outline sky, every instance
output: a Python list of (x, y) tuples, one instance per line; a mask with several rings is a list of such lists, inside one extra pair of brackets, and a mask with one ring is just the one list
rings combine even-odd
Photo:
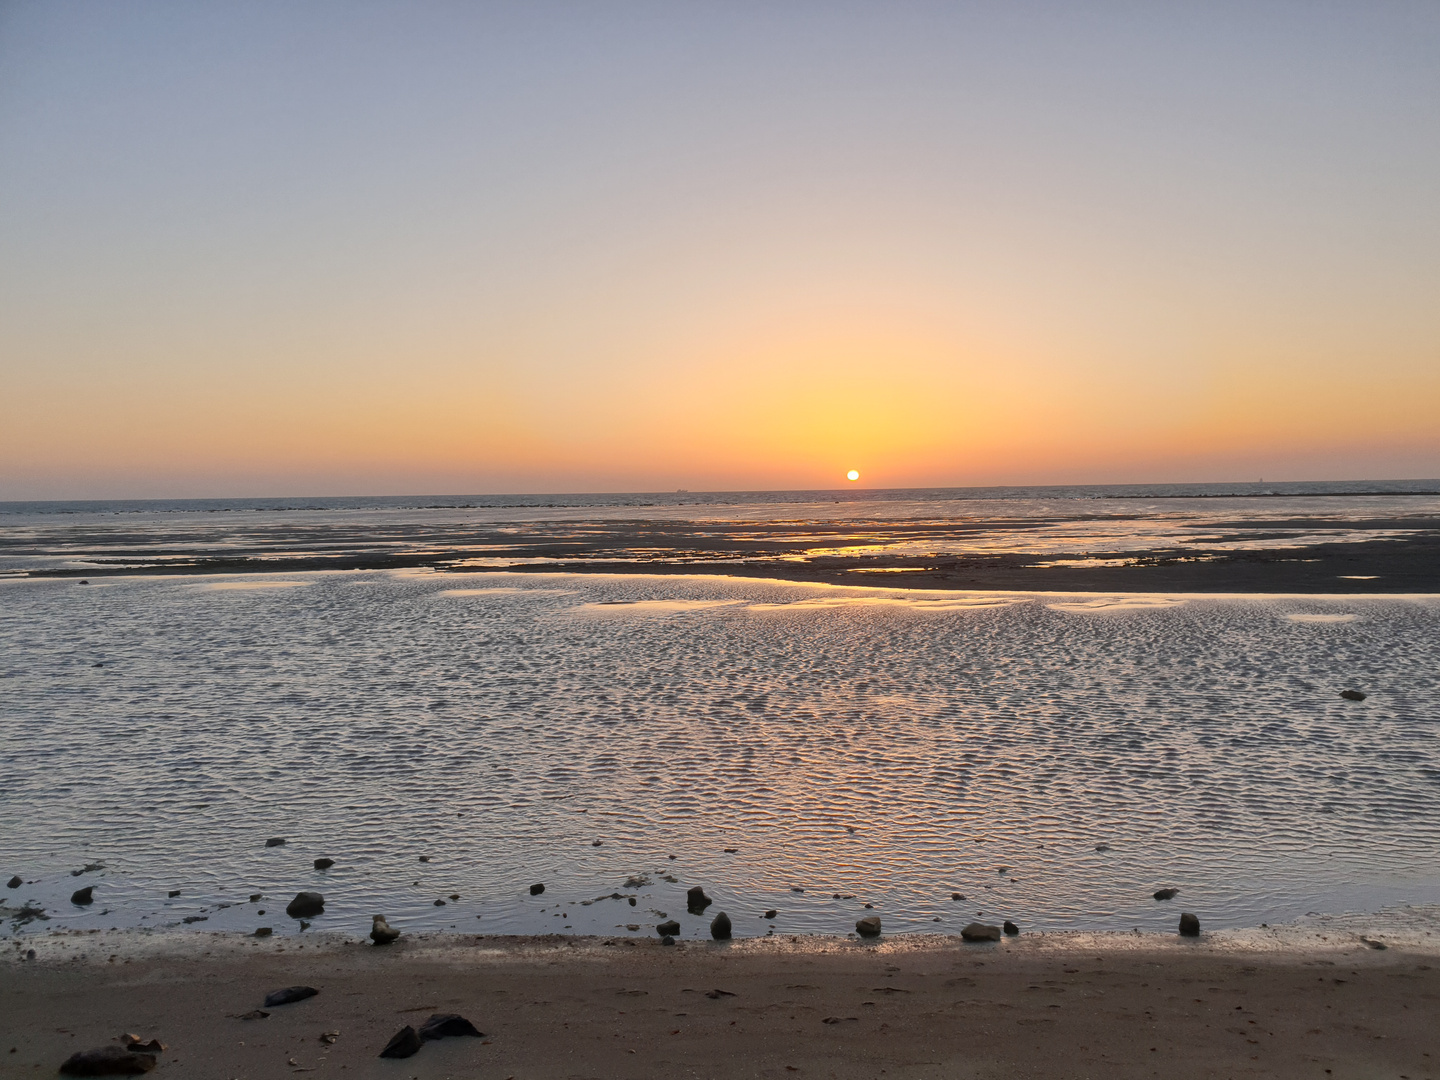
[(860, 487), (1440, 477), (1440, 3), (1417, 2), (807, 2), (325, 2), (0, 1), (0, 499), (836, 488), (856, 468)]

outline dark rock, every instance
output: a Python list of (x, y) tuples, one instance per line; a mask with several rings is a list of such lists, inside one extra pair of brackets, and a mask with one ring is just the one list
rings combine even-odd
[(313, 865), (316, 870), (325, 870), (335, 865), (335, 860), (327, 858), (319, 858), (314, 861)]
[(168, 898), (175, 898), (181, 896), (182, 894), (181, 890), (172, 890), (167, 893)]
[(259, 901), (263, 899), (263, 894), (250, 894), (249, 898), (249, 902), (254, 903)]
[(962, 894), (957, 892), (953, 892), (951, 896), (952, 901), (961, 901), (965, 900), (965, 896)]
[(1000, 941), (1002, 934), (1002, 927), (977, 922), (973, 922), (961, 929), (962, 939), (969, 942)]
[(1171, 899), (1179, 893), (1178, 888), (1163, 888), (1153, 893), (1153, 898), (1158, 901), (1163, 901)]
[(32, 961), (36, 959), (37, 954), (35, 948), (31, 948), (26, 951), (25, 957), (26, 959)]
[(858, 933), (866, 938), (880, 935), (882, 928), (881, 919), (877, 916), (868, 916), (857, 921), (855, 925)]
[(1007, 920), (1003, 922), (1002, 930), (1004, 934), (1008, 936), (1018, 936), (1020, 931), (1017, 925), (1011, 921)]
[(1198, 937), (1200, 933), (1200, 924), (1197, 916), (1191, 913), (1186, 912), (1181, 915), (1179, 922), (1179, 932), (1180, 936)]
[(545, 890), (545, 886), (541, 883), (531, 884), (529, 889), (530, 895), (541, 895)]
[(473, 1037), (484, 1037), (482, 1033), (467, 1019), (457, 1014), (433, 1014), (420, 1028), (418, 1033), (421, 1040), (426, 1041), (448, 1037), (468, 1036)]
[(317, 995), (319, 991), (315, 988), (307, 986), (292, 986), (268, 993), (263, 1003), (266, 1008), (298, 1002)]
[(267, 848), (271, 848), (281, 846), (286, 843), (286, 839), (281, 837), (273, 837), (268, 839), (267, 839), (264, 846)]
[(681, 928), (678, 921), (671, 920), (657, 924), (657, 932), (662, 936), (674, 936), (679, 935)]
[(431, 860), (431, 856), (426, 855), (418, 856), (418, 861), (422, 863), (429, 863)]
[(597, 840), (592, 841), (592, 847), (598, 847), (603, 845), (603, 841), (597, 839)]
[(127, 1050), (146, 1053), (162, 1053), (167, 1047), (157, 1039), (143, 1040), (138, 1036), (131, 1034), (126, 1034), (121, 1037), (122, 1043)]
[(379, 1055), (383, 1058), (407, 1058), (414, 1055), (421, 1047), (422, 1043), (419, 1035), (412, 1026), (406, 1025), (391, 1038)]
[(666, 935), (662, 937), (662, 946), (673, 946), (675, 943), (675, 937), (670, 935)]
[(694, 914), (701, 914), (707, 906), (713, 902), (705, 893), (702, 886), (694, 886), (687, 891), (687, 910)]
[(270, 937), (273, 933), (273, 928), (269, 927), (259, 927), (254, 932), (254, 937)]
[(302, 891), (286, 906), (286, 914), (294, 918), (308, 918), (324, 913), (324, 897), (320, 892)]
[(778, 915), (778, 909), (768, 909), (764, 914), (764, 918), (768, 920), (774, 920)]
[(446, 901), (443, 899), (437, 899), (433, 901), (433, 906), (446, 906)]
[(730, 853), (731, 854), (738, 853), (738, 848), (726, 848), (722, 850), (726, 853)]
[(105, 868), (103, 863), (90, 863), (80, 869), (72, 871), (70, 876), (80, 876), (86, 873), (97, 871)]
[(400, 932), (390, 926), (384, 915), (376, 914), (373, 918), (373, 923), (370, 936), (375, 945), (383, 945), (392, 943), (400, 937)]
[(266, 915), (266, 910), (264, 909), (257, 909), (257, 915)]
[(119, 1046), (107, 1046), (101, 1048), (75, 1053), (62, 1064), (59, 1070), (62, 1074), (76, 1076), (137, 1075), (153, 1070), (156, 1066), (156, 1059), (153, 1055), (132, 1051)]
[(20, 887), (23, 883), (22, 878), (17, 875), (11, 878), (7, 883), (7, 888), (14, 889)]
[(88, 886), (74, 892), (71, 897), (72, 904), (80, 905), (88, 905), (93, 903), (93, 892), (94, 886)]
[(1110, 845), (1106, 843), (1096, 844), (1094, 850), (1101, 853), (1110, 851), (1111, 849)]
[(1366, 695), (1362, 692), (1354, 690), (1345, 690), (1340, 692), (1339, 696), (1346, 700), (1353, 701), (1362, 701), (1366, 699)]
[(183, 924), (189, 925), (201, 921), (208, 921), (208, 916), (200, 915), (194, 915), (185, 917), (181, 920)]
[(706, 997), (713, 1000), (717, 1000), (724, 997), (731, 997), (738, 996), (733, 992), (726, 991), (718, 988), (709, 990), (705, 994)]
[(268, 1018), (270, 1014), (267, 1010), (256, 1009), (239, 1016), (241, 1020), (256, 1020)]
[(91, 583), (86, 579), (82, 579), (78, 581), (78, 584), (83, 585), (88, 585)]
[(713, 919), (710, 928), (713, 939), (724, 940), (732, 938), (732, 924), (728, 915), (722, 911)]

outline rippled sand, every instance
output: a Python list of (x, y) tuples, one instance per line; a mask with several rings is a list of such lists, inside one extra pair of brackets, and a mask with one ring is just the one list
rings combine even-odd
[[(1440, 900), (1440, 744), (1440, 604), (1433, 598), (994, 595), (842, 589), (740, 579), (412, 573), (18, 582), (0, 585), (0, 834), (6, 837), (0, 876), (21, 875), (23, 886), (2, 892), (6, 932), (126, 925), (295, 932), (282, 906), (300, 888), (326, 894), (319, 931), (385, 911), (398, 926), (471, 932), (649, 934), (662, 916), (679, 918), (685, 938), (703, 934), (715, 910), (728, 911), (739, 935), (848, 932), (861, 914), (881, 913), (888, 933), (955, 930), (978, 914), (1038, 929), (1171, 929), (1182, 907), (1213, 927), (1257, 926), (1305, 915)], [(698, 882), (716, 902), (703, 917), (684, 911), (684, 889)], [(80, 884), (96, 885), (92, 907), (68, 902)], [(14, 913), (30, 901), (48, 916), (21, 923)], [(1171, 902), (1150, 899), (1164, 885), (1182, 890)]]

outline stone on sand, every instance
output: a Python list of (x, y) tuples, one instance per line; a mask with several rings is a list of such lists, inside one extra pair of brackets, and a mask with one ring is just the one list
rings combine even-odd
[(391, 1038), (379, 1055), (383, 1058), (407, 1058), (414, 1055), (421, 1048), (422, 1042), (416, 1030), (411, 1025), (406, 1025)]
[(880, 935), (882, 928), (881, 918), (877, 916), (868, 916), (855, 922), (856, 930), (861, 936), (872, 937)]
[(1018, 927), (1013, 921), (1007, 920), (1003, 922), (1002, 930), (1004, 934), (1008, 936), (1018, 936), (1020, 932)]
[(1179, 932), (1180, 936), (1198, 937), (1200, 933), (1200, 924), (1197, 916), (1192, 913), (1186, 912), (1181, 915), (1179, 922)]
[(545, 887), (543, 883), (536, 883), (531, 885), (529, 889), (530, 895), (540, 895), (545, 891)]
[(21, 876), (15, 875), (7, 883), (7, 888), (14, 889), (20, 887), (23, 883)]
[(968, 942), (1000, 941), (1002, 934), (1002, 927), (976, 922), (971, 922), (961, 929), (962, 939)]
[(419, 1028), (418, 1035), (423, 1042), (448, 1037), (470, 1036), (475, 1037), (484, 1037), (482, 1033), (467, 1019), (457, 1014), (434, 1014)]
[(315, 996), (319, 993), (318, 989), (308, 986), (298, 985), (280, 989), (267, 994), (263, 1003), (267, 1008), (294, 1003)]
[(383, 945), (392, 943), (399, 938), (401, 932), (391, 927), (383, 914), (373, 915), (373, 922), (370, 936), (375, 945)]
[(61, 1074), (75, 1076), (136, 1075), (153, 1070), (156, 1066), (156, 1058), (149, 1054), (132, 1051), (119, 1046), (107, 1046), (73, 1054), (59, 1068)]
[(722, 911), (713, 919), (710, 928), (713, 939), (720, 940), (730, 939), (732, 935), (732, 924), (728, 915)]
[(286, 907), (286, 914), (294, 918), (308, 918), (324, 913), (324, 898), (321, 893), (312, 891), (300, 891)]
[(679, 935), (681, 928), (677, 920), (670, 920), (657, 925), (657, 932), (662, 936), (675, 936)]

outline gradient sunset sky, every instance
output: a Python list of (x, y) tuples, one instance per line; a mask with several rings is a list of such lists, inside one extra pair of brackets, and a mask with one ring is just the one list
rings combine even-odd
[(0, 2), (0, 499), (840, 487), (853, 467), (865, 486), (1440, 476), (1440, 2), (809, 3), (796, 0), (655, 3), (61, 2)]

